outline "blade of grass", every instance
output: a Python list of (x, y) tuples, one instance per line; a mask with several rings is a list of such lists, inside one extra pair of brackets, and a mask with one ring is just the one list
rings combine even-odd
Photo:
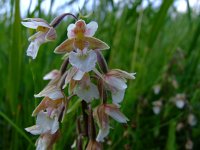
[(160, 8), (160, 9), (154, 19), (154, 23), (153, 21), (152, 26), (150, 33), (149, 34), (148, 47), (151, 48), (152, 48), (157, 37), (159, 32), (161, 29), (165, 21), (165, 19), (167, 15), (168, 10), (173, 3), (173, 0), (164, 0)]
[(176, 150), (176, 122), (175, 121), (171, 121), (170, 125), (169, 126), (168, 137), (166, 145), (166, 150)]
[(12, 114), (15, 114), (15, 108), (18, 102), (18, 97), (19, 87), (21, 68), (22, 53), (21, 38), (21, 33), (20, 12), (20, 8), (19, 3), (20, 5), (20, 0), (16, 0), (15, 2), (15, 6), (14, 21), (12, 28), (12, 45), (10, 49), (9, 56), (9, 66), (8, 83), (7, 94), (11, 109)]
[(14, 129), (23, 137), (33, 146), (34, 146), (34, 145), (30, 138), (22, 131), (20, 127), (19, 127), (10, 119), (2, 112), (0, 110), (0, 116), (4, 119), (12, 126), (13, 126)]

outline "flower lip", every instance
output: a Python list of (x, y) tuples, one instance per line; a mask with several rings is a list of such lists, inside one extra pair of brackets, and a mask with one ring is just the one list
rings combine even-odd
[(53, 134), (58, 130), (59, 126), (58, 118), (54, 117), (56, 118), (51, 118), (49, 117), (47, 112), (42, 111), (38, 113), (36, 121), (36, 125), (35, 125), (31, 127), (26, 128), (24, 129), (32, 134), (36, 135), (40, 134), (49, 133)]
[(91, 50), (87, 51), (83, 50), (83, 52), (79, 50), (76, 51), (78, 52), (70, 52), (69, 59), (70, 64), (74, 67), (78, 68), (79, 69), (83, 72), (88, 72), (92, 70), (94, 67), (95, 69), (95, 66), (97, 61), (97, 57), (95, 52)]

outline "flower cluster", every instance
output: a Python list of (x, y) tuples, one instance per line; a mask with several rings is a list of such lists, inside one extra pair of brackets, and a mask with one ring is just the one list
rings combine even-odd
[[(43, 80), (51, 80), (48, 84), (40, 93), (35, 95), (35, 97), (44, 97), (40, 104), (35, 109), (32, 115), (37, 116), (36, 125), (25, 129), (32, 134), (40, 136), (36, 143), (37, 149), (40, 150), (50, 149), (60, 134), (59, 128), (59, 124), (64, 118), (70, 99), (75, 96), (82, 100), (82, 106), (83, 112), (82, 117), (77, 118), (78, 143), (76, 143), (77, 147), (82, 147), (81, 140), (85, 140), (79, 135), (86, 136), (88, 140), (87, 150), (98, 149), (102, 149), (101, 141), (102, 143), (108, 135), (110, 127), (109, 122), (110, 117), (120, 123), (127, 123), (128, 119), (124, 114), (120, 112), (120, 104), (123, 100), (125, 92), (127, 88), (127, 79), (135, 79), (135, 73), (129, 73), (119, 69), (109, 69), (105, 60), (102, 54), (102, 50), (110, 49), (108, 45), (102, 41), (94, 37), (93, 37), (98, 27), (97, 23), (93, 21), (87, 24), (86, 24), (84, 20), (79, 19), (74, 24), (70, 24), (67, 29), (67, 34), (68, 38), (53, 51), (57, 54), (65, 54), (65, 59), (60, 70), (54, 70), (44, 76)], [(62, 15), (54, 19), (53, 23), (48, 24), (44, 19), (35, 19), (29, 18), (24, 20), (22, 24), (27, 27), (38, 30), (38, 32), (29, 38), (31, 42), (27, 51), (27, 55), (35, 59), (40, 45), (46, 42), (56, 40), (56, 32), (55, 28), (66, 15)], [(94, 109), (91, 104), (95, 100), (99, 100), (98, 104)], [(98, 136), (96, 134), (96, 126), (95, 121), (99, 128)], [(68, 93), (63, 92), (65, 88), (68, 88)], [(82, 127), (80, 127), (84, 125), (84, 131)]]

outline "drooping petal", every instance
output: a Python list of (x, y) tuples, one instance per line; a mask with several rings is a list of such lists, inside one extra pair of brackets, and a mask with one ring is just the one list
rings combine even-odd
[(45, 43), (47, 41), (45, 39), (46, 33), (39, 31), (40, 32), (36, 32), (35, 34), (28, 38), (28, 41), (35, 41), (36, 40), (41, 44)]
[(74, 80), (79, 80), (77, 81), (81, 80), (85, 73), (85, 72), (82, 71), (78, 69), (74, 76), (73, 77)]
[(67, 29), (68, 32), (67, 35), (69, 39), (72, 38), (76, 37), (75, 36), (74, 29), (76, 27), (75, 24), (70, 24)]
[(32, 59), (35, 59), (38, 53), (39, 48), (41, 44), (42, 43), (40, 43), (36, 40), (34, 41), (32, 41), (29, 46), (26, 53), (28, 54), (26, 55), (32, 57)]
[(122, 102), (123, 98), (124, 98), (125, 90), (118, 90), (114, 91), (111, 91), (111, 94), (113, 103), (117, 105), (121, 102)]
[(131, 79), (135, 79), (135, 74), (137, 73), (129, 73), (125, 71), (118, 69), (114, 69), (110, 70), (107, 74), (107, 75), (114, 76), (120, 78)]
[(50, 133), (43, 134), (38, 138), (35, 145), (36, 145), (36, 150), (51, 150), (53, 145), (58, 138), (59, 136), (59, 132), (54, 133), (56, 134), (48, 134)]
[(86, 25), (86, 30), (84, 35), (90, 37), (94, 35), (98, 27), (98, 25), (95, 21), (91, 21), (90, 23)]
[(59, 74), (60, 76), (60, 71), (56, 69), (53, 70), (47, 74), (43, 77), (43, 80), (48, 80), (55, 79)]
[(69, 59), (70, 64), (75, 67), (82, 71), (83, 72), (88, 72), (92, 70), (94, 67), (95, 69), (96, 61), (97, 63), (97, 58), (96, 53), (91, 50), (86, 53), (88, 54), (81, 54), (73, 52), (70, 52)]
[(72, 38), (70, 39), (68, 39), (66, 40), (57, 47), (56, 48), (54, 51), (54, 53), (59, 54), (65, 54), (65, 53), (73, 51), (75, 49), (74, 46), (74, 40), (76, 39)]
[(76, 73), (77, 72), (77, 68), (73, 67), (69, 69), (68, 72), (68, 73), (65, 80), (65, 84), (67, 85), (71, 80)]
[(63, 101), (65, 100), (61, 99), (53, 100), (48, 97), (45, 97), (35, 109), (32, 114), (32, 116), (34, 116), (38, 114), (39, 112), (43, 110), (43, 111), (47, 109), (48, 108), (56, 109), (65, 102)]
[(75, 92), (78, 96), (79, 97), (87, 102), (91, 102), (92, 99), (98, 99), (99, 97), (99, 93), (97, 87), (97, 86), (92, 83), (88, 83), (90, 84), (85, 86), (83, 85), (77, 85), (77, 87), (75, 91)]
[(47, 150), (48, 146), (50, 142), (50, 139), (45, 137), (39, 137), (37, 141), (36, 142), (36, 150)]
[(108, 136), (110, 127), (109, 126), (105, 128), (102, 128), (100, 129), (96, 138), (96, 141), (99, 142), (104, 142), (104, 138)]
[(61, 89), (56, 86), (52, 85), (49, 85), (43, 89), (39, 94), (33, 95), (36, 97), (48, 97), (52, 99), (52, 100), (61, 99), (59, 98), (64, 98), (64, 96), (61, 90)]
[(111, 89), (113, 87), (119, 90), (123, 90), (127, 88), (127, 86), (123, 79), (112, 76), (105, 76), (105, 81), (110, 87), (111, 85)]
[(41, 18), (26, 18), (24, 19), (23, 20), (23, 21), (28, 22), (34, 21), (37, 22), (43, 22), (47, 24), (49, 23), (45, 20)]
[(105, 112), (111, 117), (120, 123), (127, 123), (128, 119), (124, 114), (122, 114), (117, 106), (111, 104), (107, 104), (107, 106), (105, 106)]
[(57, 36), (56, 31), (53, 27), (51, 27), (46, 34), (45, 38), (47, 42), (48, 41), (54, 41), (55, 40)]
[(42, 111), (38, 113), (36, 121), (36, 126), (37, 124), (40, 128), (41, 129), (41, 133), (51, 132), (49, 133), (54, 134), (59, 128), (59, 123), (57, 119), (58, 118), (50, 118), (47, 113), (48, 112), (44, 112)]
[(40, 18), (26, 18), (28, 19), (24, 19), (21, 23), (23, 23), (21, 24), (28, 28), (37, 29), (38, 25), (39, 26), (50, 28), (50, 25), (44, 20)]
[(55, 118), (50, 118), (47, 113), (48, 112), (44, 112), (42, 111), (38, 113), (36, 121), (36, 125), (35, 125), (31, 127), (26, 128), (25, 130), (29, 132), (34, 135), (42, 134), (50, 132), (52, 134), (53, 134), (58, 130), (59, 126), (58, 120)]
[(74, 91), (75, 87), (76, 87), (77, 83), (75, 80), (71, 80), (69, 85), (68, 92), (70, 96)]
[(33, 126), (25, 128), (26, 131), (29, 132), (34, 135), (38, 135), (42, 133), (41, 132), (40, 126), (36, 125)]
[(102, 145), (98, 142), (94, 140), (90, 140), (86, 148), (86, 150), (102, 150)]
[(92, 37), (84, 37), (84, 40), (89, 43), (89, 49), (98, 50), (105, 50), (110, 48), (106, 43), (96, 38)]

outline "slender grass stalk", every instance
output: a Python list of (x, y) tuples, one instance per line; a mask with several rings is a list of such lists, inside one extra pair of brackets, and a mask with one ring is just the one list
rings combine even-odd
[(21, 130), (21, 128), (16, 125), (12, 120), (7, 117), (4, 113), (0, 111), (0, 116), (4, 119), (12, 126), (13, 126), (14, 129), (23, 137), (33, 146), (34, 146), (34, 145), (31, 139), (27, 136), (23, 130)]

